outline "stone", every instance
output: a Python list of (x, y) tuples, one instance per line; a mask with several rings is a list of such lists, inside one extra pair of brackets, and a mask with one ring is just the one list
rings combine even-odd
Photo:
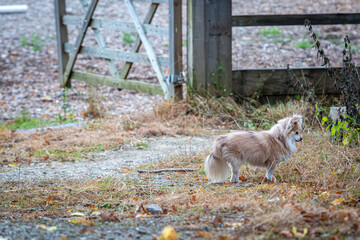
[(156, 204), (153, 204), (149, 205), (146, 209), (147, 212), (149, 212), (154, 215), (159, 214), (163, 214), (163, 212), (161, 208), (157, 205)]

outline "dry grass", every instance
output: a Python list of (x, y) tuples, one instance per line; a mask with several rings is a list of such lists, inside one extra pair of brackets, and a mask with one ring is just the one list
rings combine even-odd
[[(22, 151), (28, 154), (34, 151), (53, 148), (65, 150), (88, 148), (92, 149), (100, 144), (103, 149), (134, 139), (153, 136), (182, 134), (189, 135), (209, 133), (214, 129), (242, 128), (248, 126), (265, 128), (280, 118), (299, 112), (308, 117), (303, 140), (296, 154), (292, 155), (290, 161), (279, 166), (276, 170), (277, 184), (264, 184), (265, 169), (246, 166), (241, 167), (240, 178), (245, 181), (241, 184), (208, 184), (202, 169), (206, 154), (194, 154), (170, 155), (162, 161), (151, 165), (140, 167), (146, 169), (189, 167), (200, 170), (187, 173), (137, 174), (133, 169), (122, 178), (102, 178), (81, 180), (45, 181), (30, 183), (7, 182), (0, 187), (0, 219), (19, 219), (31, 221), (42, 216), (53, 217), (70, 216), (72, 212), (82, 211), (88, 220), (98, 223), (102, 222), (101, 218), (90, 216), (93, 211), (113, 211), (123, 221), (133, 221), (134, 217), (143, 218), (150, 217), (143, 208), (152, 203), (158, 204), (164, 211), (163, 220), (170, 214), (177, 219), (176, 229), (191, 231), (207, 226), (212, 235), (232, 239), (236, 236), (243, 236), (247, 238), (299, 238), (303, 235), (307, 239), (322, 238), (338, 239), (342, 237), (355, 236), (359, 232), (360, 216), (360, 189), (359, 185), (360, 167), (360, 148), (352, 148), (336, 145), (328, 141), (329, 136), (308, 126), (316, 121), (312, 116), (311, 106), (301, 102), (291, 102), (274, 106), (234, 106), (229, 100), (204, 99), (199, 97), (172, 105), (165, 103), (150, 113), (136, 116), (126, 116), (122, 118), (106, 118), (82, 128), (46, 131), (33, 134), (20, 134), (9, 131), (2, 131), (0, 135), (2, 150), (8, 158), (15, 160)], [(6, 144), (12, 144), (12, 148), (6, 148)]]
[[(250, 237), (255, 236), (274, 238), (287, 238), (302, 234), (305, 229), (307, 238), (317, 238), (323, 236), (336, 238), (348, 236), (355, 236), (359, 228), (360, 220), (359, 202), (360, 198), (359, 178), (360, 174), (359, 150), (355, 148), (346, 148), (331, 144), (322, 133), (309, 133), (304, 135), (304, 141), (299, 150), (287, 163), (281, 165), (276, 171), (278, 184), (263, 183), (265, 169), (244, 166), (241, 170), (241, 178), (246, 181), (241, 184), (208, 184), (205, 176), (202, 171), (203, 163), (206, 154), (182, 155), (170, 156), (165, 160), (150, 166), (142, 166), (141, 168), (152, 169), (174, 167), (190, 167), (199, 169), (199, 171), (187, 173), (138, 174), (132, 169), (123, 179), (107, 178), (89, 179), (85, 181), (77, 181), (73, 180), (38, 182), (32, 184), (24, 183), (6, 183), (0, 189), (0, 206), (2, 219), (19, 219), (31, 221), (42, 216), (52, 217), (67, 216), (74, 212), (81, 211), (94, 222), (101, 222), (101, 218), (90, 217), (92, 211), (116, 211), (116, 215), (126, 221), (138, 217), (149, 217), (141, 208), (153, 203), (160, 205), (166, 213), (179, 217), (178, 229), (189, 229), (190, 225), (203, 226), (210, 225), (212, 234), (216, 236), (220, 234), (227, 235), (230, 239), (239, 234)], [(222, 233), (221, 226), (227, 226), (226, 231)], [(297, 233), (293, 233), (293, 227), (297, 227)]]

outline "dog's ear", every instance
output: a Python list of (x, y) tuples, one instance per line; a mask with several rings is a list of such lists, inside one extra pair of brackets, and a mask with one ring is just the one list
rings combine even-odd
[(301, 127), (303, 122), (303, 117), (301, 115), (295, 114), (294, 114), (291, 119), (291, 122), (292, 126), (296, 126), (295, 125), (297, 122)]

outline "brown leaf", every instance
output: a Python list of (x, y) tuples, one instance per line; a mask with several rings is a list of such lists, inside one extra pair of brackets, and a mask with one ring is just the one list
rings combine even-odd
[(244, 182), (247, 180), (245, 176), (240, 176), (239, 179), (240, 180)]
[(216, 216), (213, 222), (214, 224), (218, 223), (222, 224), (220, 223), (223, 223), (222, 218), (218, 216)]
[(74, 220), (78, 221), (76, 222), (86, 226), (91, 226), (94, 224), (89, 220), (85, 219), (85, 218), (78, 217)]
[(87, 232), (90, 232), (95, 234), (96, 232), (96, 231), (90, 228), (85, 228), (81, 229), (80, 233), (83, 234)]
[(213, 234), (212, 234), (208, 232), (198, 232), (195, 234), (199, 237), (213, 237)]
[(334, 200), (331, 202), (333, 205), (338, 205), (342, 203), (345, 199), (343, 198), (338, 198)]
[(104, 221), (115, 222), (120, 222), (119, 218), (113, 213), (115, 212), (104, 212), (100, 214), (100, 215)]

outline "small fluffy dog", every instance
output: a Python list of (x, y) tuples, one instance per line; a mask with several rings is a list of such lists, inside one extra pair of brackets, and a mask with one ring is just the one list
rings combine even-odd
[(287, 161), (292, 153), (296, 152), (296, 147), (295, 143), (302, 140), (300, 134), (302, 127), (302, 115), (292, 115), (294, 116), (282, 119), (268, 131), (255, 132), (251, 131), (239, 132), (231, 133), (217, 137), (214, 143), (212, 153), (205, 159), (205, 171), (209, 181), (216, 183), (224, 182), (228, 178), (229, 166), (230, 166), (232, 174), (230, 182), (239, 182), (239, 171), (244, 161), (254, 166), (267, 167), (266, 179), (270, 181), (277, 180), (273, 176), (273, 172), (278, 164), (283, 161)]

